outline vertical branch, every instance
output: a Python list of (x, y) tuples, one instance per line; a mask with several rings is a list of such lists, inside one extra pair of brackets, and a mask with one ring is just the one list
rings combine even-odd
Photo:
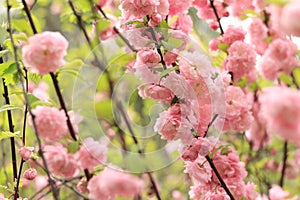
[(17, 50), (15, 45), (11, 27), (12, 27), (11, 22), (10, 13), (11, 5), (9, 4), (9, 0), (6, 0), (7, 6), (7, 10), (8, 30), (11, 42), (13, 49), (13, 53), (14, 59), (17, 69), (17, 71), (21, 85), (24, 98), (26, 106), (27, 104), (28, 106), (28, 110), (31, 117), (35, 135), (37, 140), (38, 146), (40, 150), (40, 155), (42, 159), (43, 164), (46, 170), (46, 172), (53, 196), (55, 200), (58, 200), (57, 188), (55, 186), (54, 182), (51, 177), (46, 160), (42, 151), (41, 152), (42, 147), (41, 140), (39, 136), (34, 114), (32, 113), (31, 106), (30, 106), (28, 98), (24, 84), (22, 71), (18, 61), (17, 54)]
[(282, 187), (283, 187), (284, 183), (285, 172), (286, 170), (287, 165), (288, 151), (288, 142), (286, 141), (284, 142), (283, 153), (283, 162), (281, 172), (281, 176), (279, 182), (279, 186)]
[(210, 0), (210, 4), (216, 17), (217, 21), (218, 22), (221, 34), (222, 36), (224, 33), (224, 31), (221, 24), (221, 20), (216, 9), (215, 5), (214, 4), (214, 0)]
[[(14, 136), (10, 138), (11, 154), (12, 159), (13, 175), (13, 182), (17, 180), (17, 167), (16, 152)], [(3, 96), (5, 100), (6, 105), (10, 105), (10, 102), (8, 88), (5, 82), (5, 81), (4, 77), (2, 80), (3, 84), (3, 87), (4, 91)], [(7, 117), (8, 121), (9, 129), (10, 132), (14, 133), (14, 128), (12, 116), (11, 110), (7, 110)], [(17, 194), (19, 193), (15, 193), (13, 197), (17, 199), (19, 195)], [(3, 63), (3, 60), (1, 56), (0, 59), (0, 63)], [(3, 50), (1, 46), (0, 47), (0, 51)]]
[(212, 169), (216, 175), (221, 185), (224, 189), (227, 194), (230, 198), (231, 200), (235, 200), (232, 194), (224, 181), (218, 171), (211, 158), (208, 155), (206, 156), (205, 157), (209, 164)]

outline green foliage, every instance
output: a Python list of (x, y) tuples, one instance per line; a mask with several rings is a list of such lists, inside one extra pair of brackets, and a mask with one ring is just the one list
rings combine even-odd
[(21, 107), (12, 105), (4, 105), (0, 107), (0, 112), (4, 112), (9, 110), (22, 109)]
[(20, 137), (20, 132), (17, 132), (13, 133), (9, 131), (0, 131), (0, 141), (3, 139), (5, 139), (13, 137)]

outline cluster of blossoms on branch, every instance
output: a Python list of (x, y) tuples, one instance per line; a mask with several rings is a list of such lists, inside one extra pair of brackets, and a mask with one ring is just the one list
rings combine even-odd
[[(164, 108), (157, 118), (153, 129), (167, 142), (179, 142), (178, 151), (184, 164), (183, 173), (188, 174), (192, 184), (189, 190), (189, 197), (196, 200), (230, 200), (234, 199), (265, 200), (299, 199), (283, 189), (283, 178), (296, 179), (300, 165), (300, 93), (294, 73), (299, 64), (297, 57), (299, 47), (292, 41), (291, 36), (300, 36), (300, 27), (296, 20), (300, 14), (300, 0), (292, 0), (282, 5), (260, 1), (214, 0), (125, 0), (113, 2), (101, 0), (95, 6), (94, 10), (103, 12), (102, 8), (116, 8), (116, 3), (123, 13), (119, 19), (111, 17), (111, 24), (101, 30), (99, 35), (90, 33), (102, 40), (110, 39), (119, 34), (117, 28), (124, 30), (126, 45), (123, 50), (127, 53), (134, 55), (135, 60), (126, 64), (127, 73), (132, 73), (143, 82), (138, 88), (138, 94), (143, 99), (149, 98), (161, 103)], [(28, 83), (27, 90), (43, 103), (33, 107), (28, 124), (37, 132), (42, 141), (41, 149), (25, 146), (20, 147), (18, 152), (24, 162), (32, 166), (23, 172), (24, 187), (35, 179), (36, 188), (55, 187), (64, 184), (64, 180), (77, 180), (75, 191), (92, 199), (114, 199), (118, 197), (137, 198), (141, 197), (146, 184), (143, 176), (139, 177), (128, 173), (117, 167), (106, 163), (109, 150), (108, 141), (103, 138), (99, 140), (89, 137), (77, 142), (80, 135), (78, 125), (81, 120), (73, 111), (68, 111), (63, 107), (59, 108), (49, 105), (48, 85), (42, 81), (38, 84)], [(268, 146), (274, 138), (279, 138), (295, 146), (297, 150), (293, 159), (278, 164), (274, 159), (264, 164), (266, 169), (282, 173), (280, 184), (268, 183), (267, 194), (262, 193), (248, 175), (247, 164), (253, 162), (256, 156), (250, 155), (241, 161), (239, 149), (219, 139), (220, 135), (236, 137), (236, 133), (248, 142), (251, 150), (259, 151)], [(23, 63), (31, 72), (43, 75), (50, 74), (56, 87), (55, 74), (66, 62), (68, 42), (61, 33), (46, 31), (29, 37), (27, 41), (21, 44)], [(228, 17), (235, 17), (241, 20), (248, 19), (249, 27), (235, 26), (222, 27), (222, 21)], [(205, 26), (212, 35), (219, 33), (218, 37), (208, 36), (210, 41), (206, 41), (200, 30)], [(45, 176), (38, 175), (38, 168), (50, 173), (47, 183)], [(192, 38), (193, 28), (197, 31), (201, 41)], [(75, 143), (80, 145), (70, 151), (70, 147)], [(97, 32), (97, 19), (92, 30)], [(285, 76), (289, 76), (289, 82), (282, 81)], [(43, 159), (38, 161), (37, 155), (42, 155)], [(61, 93), (57, 94), (61, 102)], [(184, 199), (178, 194), (178, 200)], [(0, 200), (5, 199), (0, 193)], [(276, 155), (276, 151), (269, 153)]]

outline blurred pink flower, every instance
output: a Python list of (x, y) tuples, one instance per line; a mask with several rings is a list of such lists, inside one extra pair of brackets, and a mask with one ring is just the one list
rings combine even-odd
[(129, 13), (129, 14), (133, 15), (137, 17), (141, 17), (149, 14), (156, 11), (156, 6), (160, 5), (158, 0), (122, 0), (121, 3), (122, 9)]
[(95, 166), (99, 166), (103, 165), (106, 161), (107, 157), (107, 153), (108, 149), (107, 149), (106, 145), (102, 144), (99, 142), (90, 137), (84, 139), (81, 147), (77, 153), (76, 154), (76, 158), (81, 169), (86, 169), (93, 170)]
[(19, 155), (25, 160), (29, 160), (33, 155), (33, 151), (34, 149), (35, 148), (31, 147), (24, 146), (22, 147), (18, 150)]
[(36, 108), (32, 110), (32, 111), (35, 116), (35, 122), (37, 126), (37, 130), (39, 135), (47, 141), (57, 141), (63, 138), (68, 132), (67, 124), (66, 121), (67, 119), (64, 112), (54, 107), (42, 106), (37, 106)]
[(151, 98), (158, 101), (162, 101), (169, 102), (174, 98), (174, 94), (167, 88), (166, 87), (155, 84), (148, 84), (146, 85), (141, 86), (137, 89), (139, 89), (139, 95), (143, 98)]
[(140, 179), (130, 174), (125, 173), (112, 168), (106, 167), (101, 173), (91, 179), (88, 184), (89, 196), (90, 199), (93, 200), (103, 199), (110, 200), (120, 196), (121, 197), (130, 197), (132, 198), (141, 193), (141, 191), (143, 187), (143, 181)]
[(23, 46), (22, 51), (25, 65), (33, 67), (34, 70), (43, 75), (48, 73), (53, 72), (60, 66), (65, 65), (64, 56), (66, 55), (66, 51), (68, 46), (68, 41), (58, 32), (49, 32), (47, 31), (42, 33), (31, 36), (28, 40), (28, 44)]

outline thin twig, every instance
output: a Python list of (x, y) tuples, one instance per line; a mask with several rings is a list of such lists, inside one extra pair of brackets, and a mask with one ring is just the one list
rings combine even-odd
[(214, 4), (214, 0), (210, 0), (210, 4), (216, 17), (217, 21), (218, 22), (221, 34), (222, 36), (224, 33), (224, 31), (221, 24), (221, 20), (216, 9), (215, 5)]
[(283, 161), (281, 172), (281, 176), (279, 182), (279, 186), (283, 187), (284, 183), (285, 172), (286, 170), (287, 165), (288, 151), (288, 142), (286, 141), (284, 142), (283, 153), (283, 159), (282, 163)]
[(205, 157), (209, 164), (212, 169), (216, 175), (221, 185), (224, 189), (227, 194), (230, 198), (231, 200), (235, 200), (235, 199), (229, 189), (219, 173), (211, 158), (210, 159), (209, 155), (206, 155)]

